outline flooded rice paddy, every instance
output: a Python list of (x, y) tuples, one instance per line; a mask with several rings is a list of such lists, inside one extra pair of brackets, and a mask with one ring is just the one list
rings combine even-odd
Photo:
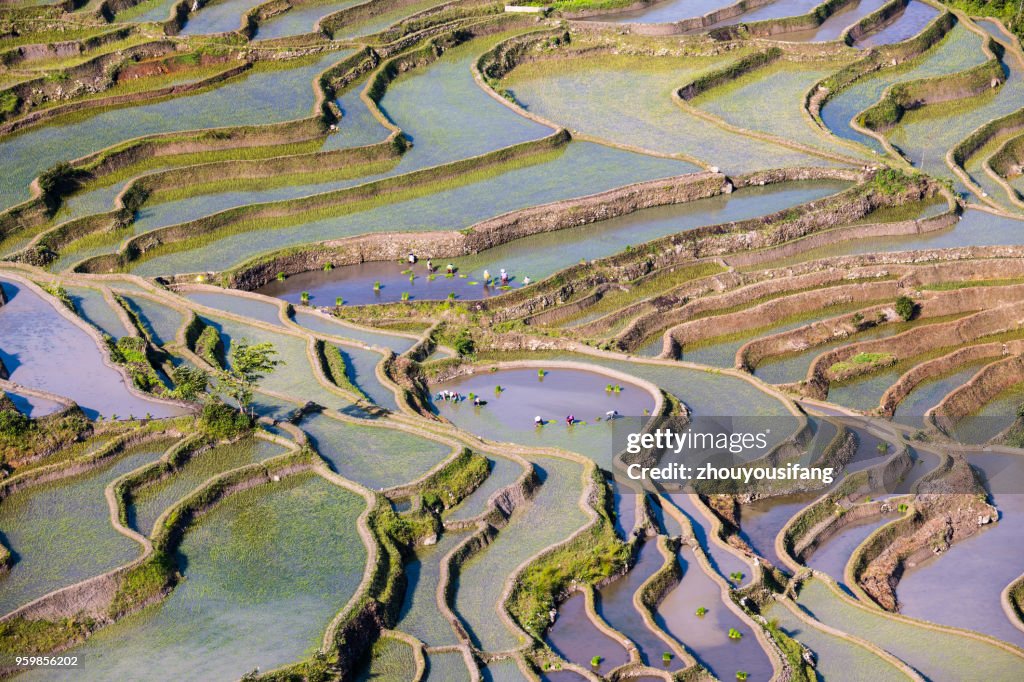
[(61, 303), (51, 303), (23, 284), (3, 278), (0, 283), (9, 302), (0, 308), (0, 355), (12, 381), (34, 389), (46, 391), (72, 399), (91, 417), (107, 418), (151, 415), (161, 417), (184, 414), (185, 408), (144, 397), (129, 390), (125, 379), (103, 356), (97, 343), (84, 329), (54, 306)]
[[(363, 508), (363, 499), (313, 475), (301, 475), (233, 495), (200, 520), (186, 535), (176, 560), (185, 578), (168, 599), (103, 630), (74, 651), (91, 662), (81, 673), (84, 679), (105, 680), (158, 666), (164, 675), (234, 681), (257, 666), (268, 669), (288, 663), (315, 651), (329, 621), (353, 594), (361, 578), (366, 555), (353, 523)], [(37, 670), (25, 676), (30, 679), (61, 679), (62, 672)]]

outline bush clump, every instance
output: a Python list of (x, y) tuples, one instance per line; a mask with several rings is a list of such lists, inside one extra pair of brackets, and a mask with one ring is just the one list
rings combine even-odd
[(63, 198), (78, 189), (85, 172), (76, 168), (66, 161), (53, 165), (38, 176), (38, 185), (41, 191), (40, 199), (52, 214), (62, 203)]
[(223, 367), (224, 349), (223, 341), (217, 329), (211, 326), (205, 326), (195, 342), (195, 352), (201, 357), (215, 367)]
[(456, 352), (461, 356), (469, 356), (474, 354), (476, 349), (474, 340), (467, 329), (462, 329), (459, 333), (454, 342), (453, 346)]
[(895, 311), (903, 321), (910, 321), (916, 316), (919, 310), (919, 305), (913, 301), (910, 297), (904, 295), (897, 298), (895, 302)]
[(219, 440), (231, 439), (251, 429), (253, 422), (249, 416), (218, 400), (209, 400), (203, 407), (199, 420), (199, 424), (203, 431), (212, 438)]

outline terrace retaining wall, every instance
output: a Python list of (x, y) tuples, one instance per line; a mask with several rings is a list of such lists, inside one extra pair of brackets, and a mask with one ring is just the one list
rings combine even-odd
[(709, 173), (699, 173), (633, 184), (582, 198), (561, 201), (511, 212), (480, 222), (462, 231), (373, 234), (326, 242), (264, 257), (226, 273), (230, 286), (252, 291), (273, 280), (280, 271), (289, 274), (321, 269), (326, 265), (341, 266), (373, 261), (397, 260), (410, 252), (418, 253), (421, 258), (450, 258), (479, 252), (526, 236), (575, 227), (631, 213), (648, 207), (686, 202), (720, 193), (724, 186), (724, 175)]
[(1013, 355), (1003, 360), (995, 362), (984, 367), (965, 384), (949, 394), (926, 414), (926, 419), (942, 430), (948, 432), (952, 431), (960, 420), (977, 412), (998, 395), (1024, 381), (1024, 356)]

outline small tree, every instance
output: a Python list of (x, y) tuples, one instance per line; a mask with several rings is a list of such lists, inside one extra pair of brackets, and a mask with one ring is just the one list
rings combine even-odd
[(171, 378), (175, 385), (174, 396), (184, 400), (196, 400), (208, 387), (209, 378), (206, 372), (198, 368), (182, 365), (172, 369)]
[(895, 311), (903, 321), (909, 321), (914, 318), (918, 310), (918, 305), (909, 297), (904, 295), (897, 298), (895, 304)]
[(882, 441), (877, 444), (876, 449), (879, 454), (882, 455), (886, 454), (888, 452), (889, 446), (888, 442)]
[(266, 342), (252, 345), (245, 338), (232, 345), (230, 353), (229, 369), (221, 371), (219, 375), (219, 383), (224, 393), (236, 402), (240, 412), (246, 412), (252, 404), (254, 388), (259, 380), (273, 373), (278, 366), (285, 363), (275, 358), (277, 352), (272, 343)]
[(591, 665), (594, 667), (598, 667), (601, 663), (603, 661), (603, 657), (599, 655), (595, 655), (591, 660)]

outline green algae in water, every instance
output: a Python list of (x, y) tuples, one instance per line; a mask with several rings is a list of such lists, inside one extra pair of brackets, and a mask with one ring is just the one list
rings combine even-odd
[(409, 644), (394, 637), (382, 637), (375, 642), (372, 649), (370, 662), (355, 676), (356, 682), (367, 682), (371, 680), (378, 682), (405, 682), (415, 678), (416, 668), (416, 663), (413, 649)]
[(472, 68), (479, 56), (514, 33), (506, 32), (468, 42), (445, 52), (438, 60), (424, 68), (413, 70), (401, 76), (390, 85), (380, 103), (382, 110), (415, 144), (404, 156), (399, 165), (401, 173), (476, 155), (529, 140), (541, 138), (551, 133), (550, 128), (525, 118), (499, 103), (482, 90), (472, 77)]
[(161, 441), (153, 444), (136, 447), (101, 467), (79, 476), (35, 486), (13, 494), (0, 502), (0, 526), (3, 530), (2, 541), (15, 558), (10, 571), (0, 577), (0, 612), (6, 613), (51, 591), (100, 574), (131, 561), (143, 550), (137, 543), (114, 530), (110, 523), (110, 512), (104, 494), (105, 486), (120, 476), (159, 458), (172, 441)]
[(953, 435), (957, 441), (968, 443), (982, 443), (994, 437), (1011, 425), (1016, 417), (1018, 408), (1024, 403), (1024, 383), (1012, 387), (1002, 392), (984, 405), (978, 412), (963, 419), (956, 424)]
[(407, 17), (424, 10), (444, 4), (441, 0), (426, 0), (419, 3), (407, 5), (377, 14), (364, 20), (340, 27), (332, 37), (336, 40), (346, 40), (358, 37), (367, 36), (385, 29)]
[[(473, 173), (467, 178), (452, 182), (444, 181), (445, 187), (428, 195), (391, 202), (381, 201), (369, 209), (267, 229), (266, 221), (243, 225), (246, 231), (220, 238), (205, 235), (173, 246), (174, 251), (132, 264), (130, 269), (146, 276), (169, 272), (220, 271), (259, 253), (310, 242), (368, 233), (433, 231), (439, 228), (457, 230), (502, 213), (559, 200), (589, 195), (631, 183), (673, 176), (693, 170), (691, 166), (674, 160), (643, 155), (586, 142), (575, 142), (553, 153), (517, 161), (505, 172), (489, 169)], [(261, 232), (258, 240), (253, 238), (253, 231)]]
[(296, 311), (293, 319), (299, 325), (315, 332), (354, 340), (369, 344), (391, 349), (397, 354), (402, 354), (417, 343), (417, 339), (408, 337), (389, 334), (383, 331), (363, 329), (347, 325), (340, 320), (324, 315), (308, 312)]
[(486, 511), (488, 499), (497, 491), (515, 482), (523, 472), (523, 468), (513, 460), (502, 457), (489, 458), (490, 470), (487, 478), (472, 494), (457, 507), (446, 513), (445, 520), (463, 520), (473, 518)]
[(949, 178), (955, 177), (945, 163), (946, 152), (981, 125), (1019, 109), (1024, 93), (1024, 66), (1012, 52), (1007, 52), (1003, 62), (1007, 73), (1006, 82), (997, 90), (964, 100), (949, 102), (908, 112), (894, 129), (886, 133), (889, 140), (911, 159), (915, 166), (926, 172)]
[(819, 580), (805, 582), (799, 596), (798, 604), (824, 624), (865, 639), (892, 653), (917, 670), (928, 679), (939, 680), (966, 679), (1008, 680), (1018, 679), (1022, 658), (985, 642), (890, 619), (879, 611), (863, 610), (844, 601)]
[(382, 383), (376, 376), (376, 368), (383, 361), (383, 356), (378, 352), (354, 346), (346, 346), (338, 345), (338, 349), (341, 353), (346, 365), (346, 371), (353, 384), (369, 397), (371, 401), (380, 406), (395, 412), (399, 411), (398, 403), (393, 391)]
[(282, 326), (279, 307), (274, 301), (264, 301), (226, 292), (224, 293), (212, 291), (195, 291), (184, 294), (185, 298), (202, 306), (216, 309), (278, 326)]
[(820, 158), (723, 130), (694, 115), (689, 114), (672, 101), (671, 93), (687, 82), (736, 58), (731, 54), (728, 58), (707, 58), (693, 57), (685, 59), (624, 57), (577, 58), (529, 63), (515, 69), (506, 79), (505, 84), (528, 110), (570, 128), (616, 142), (636, 145), (658, 152), (688, 154), (720, 167), (729, 174), (765, 168), (809, 165), (826, 166), (835, 164)]
[[(220, 191), (144, 206), (131, 226), (131, 234), (140, 234), (157, 228), (198, 218), (238, 206), (301, 197), (360, 184), (378, 179), (476, 155), (550, 134), (550, 129), (521, 117), (495, 101), (480, 89), (472, 78), (471, 66), (479, 54), (511, 34), (503, 33), (461, 45), (448, 51), (434, 63), (404, 75), (389, 86), (381, 105), (414, 144), (392, 167), (383, 172), (318, 182), (308, 181), (258, 189)], [(388, 134), (360, 99), (361, 85), (356, 83), (339, 99), (346, 113), (339, 125), (339, 133), (328, 136), (323, 150), (381, 141)], [(114, 235), (99, 243), (80, 243), (65, 251), (51, 269), (64, 269), (83, 259), (110, 251), (125, 235)]]
[(319, 414), (304, 418), (299, 427), (307, 432), (315, 448), (338, 474), (374, 489), (390, 487), (418, 479), (440, 463), (451, 451), (449, 446), (395, 429), (369, 426), (344, 422)]
[(312, 80), (320, 73), (352, 52), (341, 51), (322, 56), (314, 61), (302, 60), (290, 68), (255, 71), (240, 79), (233, 79), (220, 87), (195, 94), (132, 107), (105, 109), (62, 119), (42, 127), (35, 127), (0, 141), (0, 155), (4, 160), (4, 173), (0, 178), (0, 208), (6, 208), (29, 197), (28, 185), (37, 174), (60, 161), (79, 157), (110, 145), (143, 135), (234, 125), (273, 123), (309, 116), (313, 102)]
[[(236, 680), (253, 669), (269, 670), (308, 657), (319, 647), (326, 626), (356, 591), (362, 576), (367, 555), (355, 523), (365, 504), (363, 498), (313, 475), (303, 474), (232, 495), (199, 520), (184, 536), (178, 563), (185, 577), (165, 601), (95, 633), (85, 644), (71, 651), (89, 662), (76, 672), (76, 680), (137, 679), (148, 671), (166, 679)], [(37, 669), (25, 674), (26, 679), (66, 679), (63, 671)]]
[(242, 17), (248, 10), (263, 4), (266, 0), (221, 0), (203, 5), (199, 10), (190, 14), (180, 34), (185, 35), (192, 35), (228, 32), (239, 30), (242, 24)]
[(508, 658), (490, 662), (482, 671), (482, 679), (486, 682), (527, 682), (528, 679), (523, 673), (514, 659)]
[(501, 583), (521, 563), (546, 547), (565, 539), (586, 522), (586, 516), (578, 505), (583, 486), (581, 465), (567, 460), (536, 457), (531, 459), (538, 467), (543, 483), (530, 503), (515, 513), (509, 523), (486, 548), (463, 565), (456, 582), (454, 609), (481, 648), (490, 651), (500, 651), (523, 645), (505, 626), (499, 615)]
[(695, 106), (718, 116), (727, 122), (741, 127), (776, 135), (820, 149), (849, 155), (853, 152), (830, 141), (816, 130), (802, 111), (804, 95), (815, 83), (843, 67), (843, 63), (828, 63), (812, 66), (785, 62), (754, 71), (724, 86), (715, 88), (691, 102)]
[(176, 310), (143, 296), (124, 296), (129, 306), (138, 316), (146, 330), (155, 343), (162, 345), (174, 342), (177, 332), (184, 320), (183, 315)]
[(437, 607), (437, 591), (440, 581), (441, 564), (449, 552), (467, 538), (465, 533), (446, 532), (434, 546), (417, 547), (415, 559), (405, 565), (408, 585), (396, 628), (415, 637), (429, 646), (441, 646), (459, 643), (451, 625)]
[(784, 633), (802, 643), (814, 652), (816, 656), (815, 670), (826, 679), (840, 679), (852, 682), (898, 681), (906, 680), (906, 676), (899, 670), (874, 653), (854, 643), (827, 633), (805, 624), (782, 605), (771, 603), (764, 614), (766, 618), (775, 620)]
[(924, 382), (915, 387), (898, 405), (894, 414), (894, 419), (901, 423), (914, 426), (923, 426), (923, 417), (927, 410), (936, 405), (948, 394), (965, 383), (986, 364), (993, 361), (992, 358), (963, 365), (954, 371), (942, 376)]
[(427, 658), (428, 671), (426, 679), (430, 682), (469, 682), (471, 678), (470, 673), (464, 658), (460, 652), (440, 652), (429, 654)]
[(263, 378), (259, 383), (260, 388), (279, 393), (301, 403), (311, 400), (329, 409), (348, 409), (352, 401), (334, 393), (319, 382), (311, 367), (305, 339), (282, 333), (276, 333), (247, 324), (205, 315), (203, 320), (218, 329), (224, 344), (225, 358), (230, 357), (231, 343), (245, 339), (252, 344), (271, 343), (277, 352), (276, 359), (283, 362), (273, 373)]
[(361, 3), (364, 0), (313, 0), (313, 1), (295, 5), (286, 12), (267, 19), (260, 22), (254, 40), (264, 40), (291, 36), (314, 32), (316, 23), (321, 18), (345, 8)]
[(106, 301), (102, 292), (96, 289), (81, 287), (67, 287), (69, 297), (72, 301), (79, 316), (102, 332), (116, 339), (128, 335), (128, 330), (117, 314)]
[(164, 479), (143, 488), (134, 495), (129, 510), (129, 525), (145, 535), (149, 535), (161, 513), (210, 478), (223, 472), (266, 459), (283, 453), (281, 446), (256, 438), (250, 438), (236, 443), (216, 446), (193, 456), (180, 468)]
[(894, 69), (888, 69), (860, 79), (827, 101), (821, 111), (822, 120), (831, 131), (840, 136), (866, 145), (870, 148), (881, 152), (881, 147), (874, 139), (854, 131), (849, 125), (852, 118), (876, 102), (888, 86), (894, 83), (958, 72), (985, 62), (986, 57), (981, 48), (982, 38), (958, 23), (940, 43), (912, 62)]
[(859, 303), (853, 306), (847, 305), (829, 307), (795, 319), (781, 320), (776, 324), (760, 328), (740, 332), (723, 337), (719, 337), (684, 345), (682, 352), (682, 360), (722, 367), (732, 367), (735, 363), (736, 352), (748, 342), (760, 337), (792, 330), (835, 315), (862, 307)]

